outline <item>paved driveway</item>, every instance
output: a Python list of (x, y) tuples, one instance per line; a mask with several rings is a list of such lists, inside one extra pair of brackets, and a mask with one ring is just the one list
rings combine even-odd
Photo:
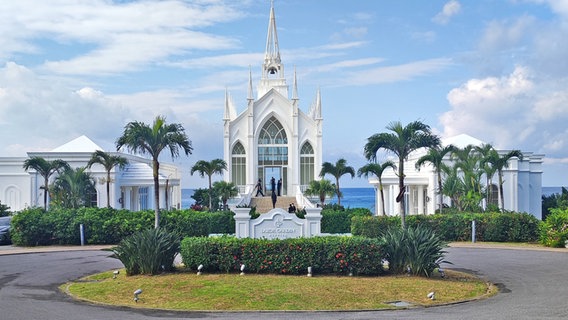
[(566, 319), (568, 315), (568, 253), (562, 252), (472, 248), (450, 248), (447, 259), (454, 263), (453, 268), (469, 270), (499, 285), (502, 290), (500, 294), (485, 300), (448, 306), (391, 311), (349, 312), (308, 312), (213, 313), (191, 312), (187, 313), (103, 307), (76, 302), (58, 291), (58, 285), (72, 279), (96, 272), (121, 267), (121, 262), (109, 257), (109, 252), (101, 251), (76, 251), (10, 255), (0, 255), (0, 319), (137, 319), (321, 319), (522, 319)]

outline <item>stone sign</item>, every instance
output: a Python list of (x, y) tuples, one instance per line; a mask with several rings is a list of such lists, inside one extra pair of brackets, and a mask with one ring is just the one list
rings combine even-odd
[(320, 235), (321, 215), (321, 208), (307, 208), (305, 219), (298, 218), (295, 214), (291, 214), (280, 208), (276, 208), (265, 214), (261, 214), (259, 218), (250, 220), (250, 208), (234, 208), (236, 227), (235, 234), (237, 238), (255, 238), (278, 239), (308, 237)]

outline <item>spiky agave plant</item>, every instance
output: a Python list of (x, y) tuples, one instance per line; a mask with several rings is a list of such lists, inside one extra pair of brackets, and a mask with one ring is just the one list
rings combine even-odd
[(440, 264), (445, 263), (452, 264), (444, 259), (447, 244), (429, 228), (418, 226), (405, 229), (393, 228), (389, 229), (382, 237), (382, 239), (387, 259), (389, 262), (389, 271), (393, 273), (400, 273), (409, 272), (414, 275), (419, 275), (429, 277), (435, 269), (440, 267)]
[(144, 274), (154, 275), (164, 271), (169, 271), (173, 269), (173, 263), (176, 255), (180, 250), (180, 243), (179, 238), (176, 234), (170, 233), (160, 227), (155, 229), (149, 229), (137, 232), (122, 240), (117, 247), (113, 248), (114, 255), (124, 264), (127, 275)]

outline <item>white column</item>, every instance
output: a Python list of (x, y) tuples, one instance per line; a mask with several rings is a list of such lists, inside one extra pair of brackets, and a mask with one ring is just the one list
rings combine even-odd
[(419, 215), (423, 215), (425, 211), (424, 208), (424, 186), (422, 185), (418, 185), (417, 188), (418, 195), (417, 199), (418, 203), (417, 209), (418, 207), (418, 213)]

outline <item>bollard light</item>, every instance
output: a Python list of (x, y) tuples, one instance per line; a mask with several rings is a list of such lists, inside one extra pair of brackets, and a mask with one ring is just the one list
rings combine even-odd
[(139, 295), (142, 293), (142, 289), (138, 289), (134, 291), (134, 301), (137, 302), (138, 302), (139, 298)]
[(312, 268), (310, 265), (307, 269), (308, 274), (307, 275), (308, 277), (312, 277)]

